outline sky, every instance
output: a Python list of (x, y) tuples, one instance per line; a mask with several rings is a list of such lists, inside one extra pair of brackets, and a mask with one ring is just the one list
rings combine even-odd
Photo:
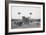
[[(28, 17), (34, 19), (40, 19), (41, 17), (41, 9), (40, 5), (31, 5), (33, 4), (30, 5), (26, 4), (28, 5), (24, 4), (11, 4), (11, 18), (14, 19), (22, 19), (22, 16)], [(18, 12), (22, 13), (19, 15)], [(31, 15), (28, 13), (33, 13)]]

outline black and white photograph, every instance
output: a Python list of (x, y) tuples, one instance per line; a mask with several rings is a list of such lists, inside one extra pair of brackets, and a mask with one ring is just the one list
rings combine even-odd
[(23, 5), (25, 6), (11, 6), (11, 29), (15, 29), (19, 28), (17, 29), (26, 28), (40, 28), (41, 18), (41, 7), (30, 6), (28, 5), (29, 6)]
[(11, 1), (10, 3), (9, 1), (7, 5), (6, 3), (6, 12), (7, 10), (6, 15), (7, 13), (6, 18), (7, 16), (6, 20), (6, 24), (7, 22), (6, 27), (6, 32), (9, 33), (19, 33), (22, 32), (22, 33), (26, 32), (24, 33), (29, 32), (33, 32), (31, 33), (38, 32), (43, 32), (44, 30), (44, 3), (34, 2), (28, 2), (16, 1)]
[[(42, 9), (43, 9), (42, 5), (38, 5), (34, 4), (36, 5), (30, 4), (19, 4), (21, 3), (17, 4), (19, 3), (12, 4), (14, 3), (10, 3), (9, 6), (9, 30), (13, 31), (11, 32), (16, 32), (14, 31), (18, 32), (19, 30), (19, 32), (23, 31), (28, 31), (32, 30), (30, 31), (37, 30), (35, 31), (40, 30), (44, 29), (42, 28), (43, 26), (43, 21), (42, 23), (43, 19), (42, 20), (43, 16), (43, 12)], [(26, 29), (27, 30), (25, 30), (25, 29)]]

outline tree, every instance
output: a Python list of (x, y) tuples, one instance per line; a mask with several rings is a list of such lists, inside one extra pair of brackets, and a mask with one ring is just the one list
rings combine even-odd
[(31, 11), (29, 14), (32, 15)]
[(22, 13), (18, 12), (19, 15)]
[(29, 12), (30, 16), (32, 15), (31, 11), (30, 14)]
[(18, 12), (19, 18), (20, 16), (20, 14), (22, 13)]

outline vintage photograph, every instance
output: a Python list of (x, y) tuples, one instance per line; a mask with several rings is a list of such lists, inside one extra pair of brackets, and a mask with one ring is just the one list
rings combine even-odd
[(11, 12), (12, 10), (11, 15), (11, 27), (12, 29), (16, 28), (14, 29), (19, 28), (40, 28), (40, 23), (41, 25), (40, 21), (41, 23), (41, 8), (40, 7), (28, 6), (12, 6), (12, 8)]
[(41, 4), (42, 5), (38, 4), (27, 4), (17, 3), (13, 4), (15, 3), (9, 3), (9, 22), (8, 29), (9, 27), (9, 32), (21, 32), (25, 31), (23, 32), (28, 31), (36, 31), (43, 30), (43, 5)]
[(38, 33), (42, 32), (40, 33), (45, 32), (45, 3), (43, 2), (39, 2), (27, 1), (23, 1), (19, 0), (21, 1), (17, 0), (19, 1), (15, 0), (5, 0), (5, 35), (16, 35), (30, 33)]

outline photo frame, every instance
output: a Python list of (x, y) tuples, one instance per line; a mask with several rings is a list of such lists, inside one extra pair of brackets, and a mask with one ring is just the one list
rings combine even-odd
[(14, 1), (6, 0), (5, 3), (5, 34), (17, 34), (28, 33), (32, 33), (45, 32), (45, 3), (43, 2), (33, 2), (21, 1)]

